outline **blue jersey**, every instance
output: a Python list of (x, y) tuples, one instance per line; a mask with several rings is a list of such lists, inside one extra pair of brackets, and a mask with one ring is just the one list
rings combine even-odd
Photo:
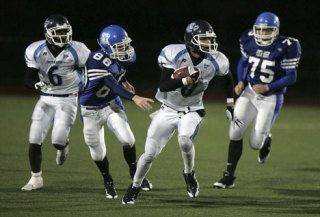
[(108, 105), (111, 101), (115, 100), (118, 105), (123, 109), (123, 105), (120, 97), (130, 100), (135, 95), (128, 91), (119, 83), (125, 75), (127, 67), (135, 61), (136, 55), (129, 61), (123, 62), (112, 59), (108, 57), (105, 53), (100, 50), (90, 53), (90, 54), (86, 63), (87, 71), (87, 82), (84, 91), (80, 97), (80, 104), (83, 106), (88, 106), (93, 107), (102, 108)]
[(253, 32), (248, 30), (241, 35), (240, 42), (240, 46), (242, 57), (238, 66), (238, 79), (250, 84), (250, 85), (261, 84), (268, 84), (270, 91), (263, 95), (278, 94), (284, 94), (287, 86), (295, 82), (296, 78), (296, 69), (297, 69), (301, 54), (301, 49), (299, 41), (293, 38), (282, 36), (278, 36), (272, 44), (268, 46), (260, 46), (256, 44)]

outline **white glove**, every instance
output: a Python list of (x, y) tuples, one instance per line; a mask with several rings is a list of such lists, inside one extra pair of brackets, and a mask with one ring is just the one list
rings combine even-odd
[(36, 83), (35, 84), (34, 86), (36, 90), (42, 91), (46, 91), (47, 90), (49, 86), (45, 83), (42, 81), (40, 81)]

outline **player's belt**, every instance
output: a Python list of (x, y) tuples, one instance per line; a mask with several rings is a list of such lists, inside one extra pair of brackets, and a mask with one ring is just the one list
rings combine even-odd
[(172, 107), (165, 104), (162, 104), (162, 106), (169, 108), (177, 112), (177, 113), (181, 113), (186, 114), (189, 112), (190, 112), (190, 107), (188, 106), (184, 111), (180, 111), (173, 108)]
[(108, 104), (104, 104), (99, 106), (86, 106), (82, 105), (81, 108), (83, 108), (87, 110), (99, 110), (104, 108), (110, 105), (110, 103), (106, 103)]
[(78, 95), (78, 93), (63, 94), (51, 94), (40, 92), (40, 95), (45, 96), (60, 97), (68, 97), (72, 96), (77, 97)]

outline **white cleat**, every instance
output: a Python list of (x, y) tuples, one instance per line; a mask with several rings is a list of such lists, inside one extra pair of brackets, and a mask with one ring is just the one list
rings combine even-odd
[(27, 184), (20, 189), (23, 191), (30, 191), (38, 189), (43, 187), (43, 178), (40, 176), (32, 176)]
[(56, 161), (57, 165), (63, 165), (67, 158), (67, 156), (69, 152), (69, 146), (66, 146), (64, 150), (57, 150), (57, 152)]

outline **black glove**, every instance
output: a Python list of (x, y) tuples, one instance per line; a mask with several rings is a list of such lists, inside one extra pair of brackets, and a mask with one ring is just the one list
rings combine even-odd
[(228, 120), (233, 121), (234, 117), (234, 111), (233, 107), (229, 106), (227, 106), (226, 111), (226, 115)]
[(190, 76), (192, 79), (193, 83), (197, 83), (199, 81), (201, 72), (198, 68), (194, 67), (189, 67), (189, 70)]
[(194, 83), (186, 86), (181, 87), (181, 93), (183, 97), (186, 97), (190, 96), (194, 89), (196, 88), (197, 84), (198, 83)]

